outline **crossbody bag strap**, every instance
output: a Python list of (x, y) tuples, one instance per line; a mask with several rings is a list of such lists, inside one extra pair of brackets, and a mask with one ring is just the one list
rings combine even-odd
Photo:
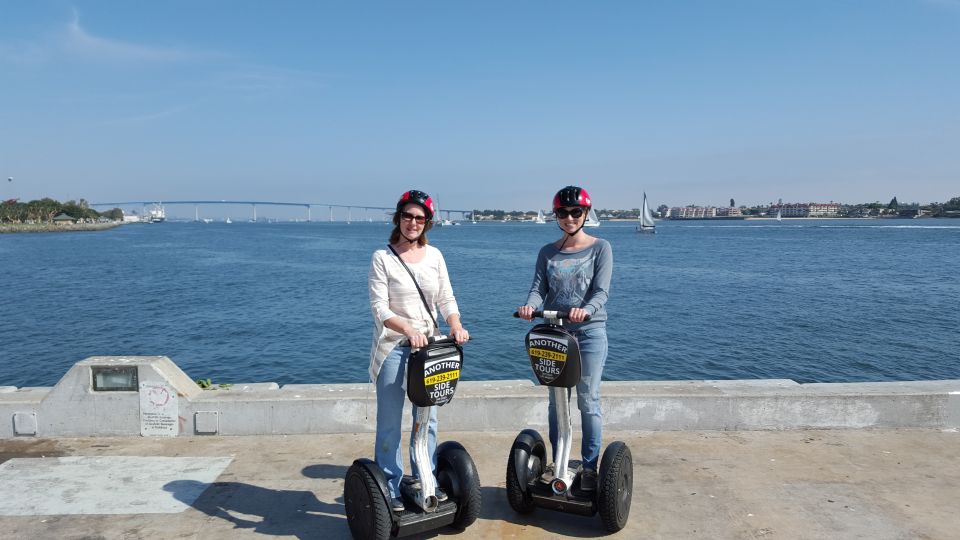
[(412, 279), (423, 303), (438, 333), (440, 332), (439, 327), (425, 296), (412, 272), (394, 248), (388, 244), (388, 247), (397, 258), (408, 273)]

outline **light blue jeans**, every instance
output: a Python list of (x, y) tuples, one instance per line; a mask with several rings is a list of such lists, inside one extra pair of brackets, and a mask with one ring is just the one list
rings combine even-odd
[[(406, 370), (411, 348), (398, 346), (391, 351), (385, 359), (376, 381), (377, 409), (377, 416), (375, 450), (375, 461), (385, 474), (391, 496), (395, 498), (400, 497), (400, 487), (404, 466), (400, 447), (401, 439), (401, 428), (403, 407), (407, 400), (406, 391)], [(428, 450), (432, 460), (430, 474), (436, 469), (437, 423), (437, 408), (432, 406), (428, 423)], [(414, 476), (419, 478), (420, 473), (413, 458), (414, 454), (413, 438), (411, 433), (409, 452), (412, 471)], [(413, 430), (415, 414), (415, 407), (411, 424)]]
[[(581, 414), (582, 434), (581, 454), (584, 469), (597, 470), (602, 440), (602, 416), (599, 389), (608, 349), (607, 337), (605, 327), (571, 331), (579, 342), (581, 356), (581, 378), (576, 386), (578, 407)], [(552, 391), (549, 395), (550, 404), (549, 413), (549, 437), (553, 451), (553, 459), (555, 463), (558, 437), (557, 419)], [(572, 389), (568, 389), (568, 400)]]

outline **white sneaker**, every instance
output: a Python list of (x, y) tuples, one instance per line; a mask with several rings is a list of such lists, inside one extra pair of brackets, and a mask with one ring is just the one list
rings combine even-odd
[(554, 464), (549, 464), (545, 469), (544, 473), (540, 477), (540, 481), (548, 484), (552, 482), (555, 478), (554, 473)]

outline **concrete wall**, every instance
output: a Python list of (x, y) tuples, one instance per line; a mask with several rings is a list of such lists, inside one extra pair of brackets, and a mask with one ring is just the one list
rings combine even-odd
[[(139, 392), (97, 392), (92, 389), (92, 367), (136, 366), (139, 382), (166, 384), (177, 396), (175, 435), (190, 436), (212, 434), (235, 435), (356, 432), (374, 431), (377, 400), (370, 384), (288, 385), (281, 387), (274, 383), (237, 384), (228, 389), (202, 390), (167, 357), (92, 357), (78, 363), (52, 388), (0, 388), (0, 437), (28, 436), (45, 437), (140, 435), (143, 427)], [(601, 389), (605, 427), (614, 430), (778, 430), (812, 428), (930, 428), (953, 429), (960, 427), (960, 380), (874, 383), (801, 384), (788, 380), (745, 380), (737, 381), (604, 382)], [(440, 409), (441, 429), (448, 431), (512, 431), (527, 427), (545, 429), (547, 421), (547, 390), (528, 381), (460, 382), (455, 400)], [(580, 421), (573, 405), (575, 426)]]

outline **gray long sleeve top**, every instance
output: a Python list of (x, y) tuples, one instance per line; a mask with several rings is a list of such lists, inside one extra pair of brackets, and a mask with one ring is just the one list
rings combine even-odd
[(591, 246), (575, 252), (562, 252), (552, 243), (546, 245), (539, 251), (534, 278), (525, 305), (545, 310), (560, 310), (565, 311), (577, 307), (582, 308), (591, 315), (590, 321), (578, 324), (569, 323), (565, 326), (571, 329), (584, 329), (604, 326), (607, 319), (605, 305), (608, 299), (613, 263), (612, 249), (608, 241), (598, 238)]

